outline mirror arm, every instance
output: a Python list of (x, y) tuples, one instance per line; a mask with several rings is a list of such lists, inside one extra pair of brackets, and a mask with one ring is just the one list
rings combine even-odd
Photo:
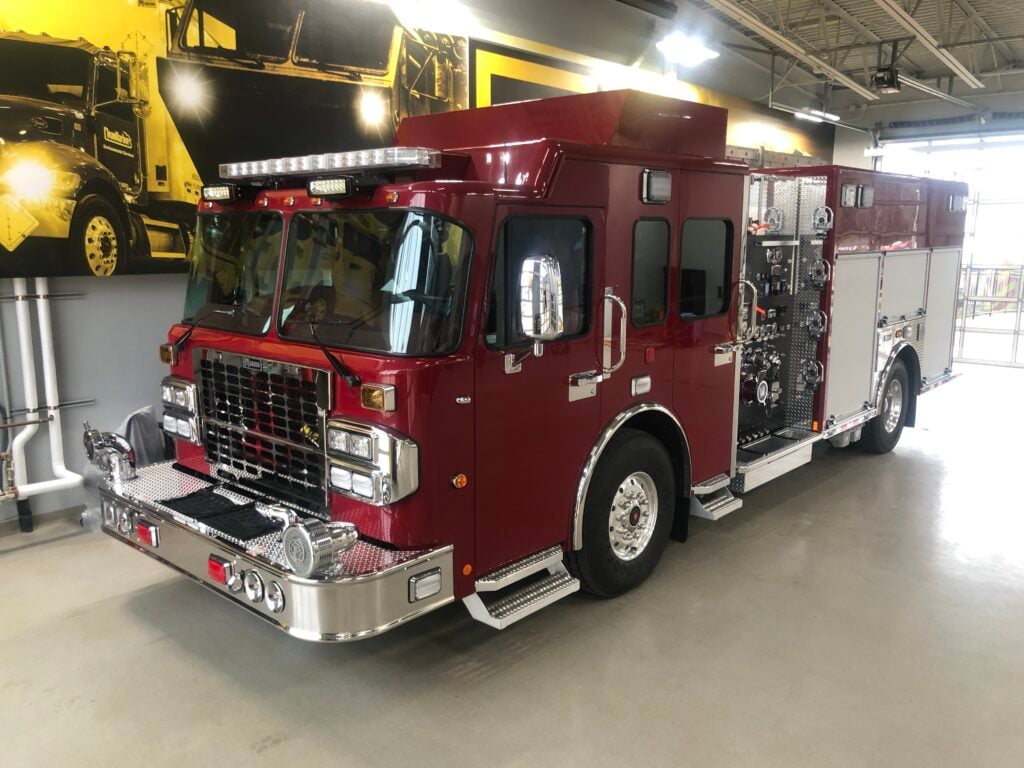
[(504, 371), (507, 375), (521, 372), (523, 362), (530, 357), (543, 357), (543, 343), (538, 340), (533, 343), (532, 347), (517, 353), (506, 353), (504, 356)]

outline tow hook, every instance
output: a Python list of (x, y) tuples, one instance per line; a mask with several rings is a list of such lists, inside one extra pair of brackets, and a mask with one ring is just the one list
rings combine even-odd
[(294, 511), (282, 505), (257, 503), (256, 510), (264, 516), (284, 523), (283, 537), (284, 555), (289, 568), (298, 576), (308, 578), (328, 572), (336, 563), (337, 555), (351, 547), (358, 539), (358, 531), (354, 524), (346, 522), (324, 523), (315, 519), (300, 519)]

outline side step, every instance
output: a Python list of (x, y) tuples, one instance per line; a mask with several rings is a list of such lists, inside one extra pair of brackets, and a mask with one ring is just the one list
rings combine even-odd
[(715, 521), (743, 506), (743, 500), (734, 496), (729, 488), (722, 488), (714, 493), (699, 497), (695, 495), (691, 495), (690, 515)]
[[(580, 582), (569, 574), (565, 567), (561, 548), (557, 546), (534, 554), (483, 576), (476, 580), (477, 592), (464, 599), (464, 603), (474, 619), (497, 629), (502, 629), (579, 590)], [(481, 594), (493, 593), (493, 599), (484, 600)], [(546, 570), (547, 575), (539, 575)]]

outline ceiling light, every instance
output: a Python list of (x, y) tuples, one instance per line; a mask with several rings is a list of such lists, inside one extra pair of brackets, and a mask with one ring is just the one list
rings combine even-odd
[(656, 44), (657, 49), (661, 52), (668, 62), (684, 66), (695, 66), (720, 56), (719, 52), (711, 49), (705, 45), (703, 41), (696, 37), (684, 34), (678, 30), (668, 35)]
[(795, 112), (795, 117), (799, 119), (811, 122), (818, 123), (823, 123), (824, 119), (815, 115), (804, 112)]
[(811, 109), (807, 110), (809, 114), (820, 117), (826, 120), (834, 122), (838, 122), (840, 119), (839, 115), (819, 110)]

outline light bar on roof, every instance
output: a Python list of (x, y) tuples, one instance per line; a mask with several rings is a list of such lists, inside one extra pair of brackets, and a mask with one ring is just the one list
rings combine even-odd
[(221, 164), (219, 168), (220, 177), (225, 179), (262, 178), (277, 176), (297, 176), (301, 175), (352, 172), (367, 170), (436, 167), (440, 165), (441, 153), (437, 150), (420, 147), (395, 146), (375, 149), (360, 150)]

